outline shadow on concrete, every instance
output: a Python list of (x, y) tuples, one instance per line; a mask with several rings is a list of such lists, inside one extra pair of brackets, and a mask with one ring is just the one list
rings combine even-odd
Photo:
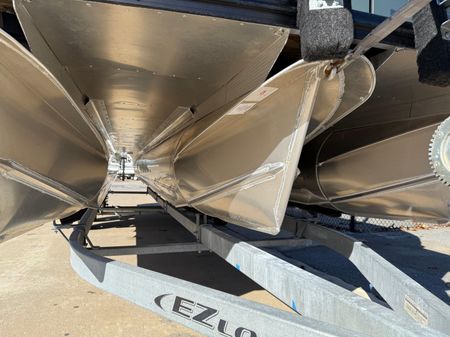
[[(208, 252), (194, 253), (161, 254), (155, 255), (137, 255), (137, 265), (140, 267), (192, 282), (231, 294), (239, 296), (255, 290), (261, 290), (262, 288), (219, 257), (213, 253)], [(99, 217), (92, 229), (94, 230), (117, 227), (135, 227), (136, 246), (142, 246), (153, 244), (176, 243), (196, 242), (195, 237), (170, 216), (162, 211), (139, 215), (135, 214), (119, 216), (115, 215)]]
[[(261, 290), (262, 288), (234, 268), (222, 259), (213, 253), (208, 252), (194, 253), (165, 254), (157, 255), (144, 255), (138, 256), (138, 266), (195, 283), (231, 294), (239, 296), (255, 290)], [(136, 241), (138, 245), (185, 242), (195, 242), (195, 237), (167, 214), (154, 214), (150, 215), (136, 216)]]

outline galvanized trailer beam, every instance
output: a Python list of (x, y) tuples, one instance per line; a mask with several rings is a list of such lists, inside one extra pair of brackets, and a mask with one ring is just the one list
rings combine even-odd
[(422, 324), (447, 334), (450, 335), (450, 307), (407, 275), (391, 264), (362, 242), (340, 232), (318, 225), (301, 222), (297, 222), (298, 229), (297, 236), (307, 238), (326, 246), (342, 255), (351, 261), (370, 282), (392, 308), (397, 312), (405, 316), (410, 317)]
[[(308, 241), (284, 240), (268, 240), (273, 242), (244, 242), (210, 225), (200, 225), (199, 216), (193, 221), (151, 192), (169, 214), (176, 215), (176, 219), (197, 237), (199, 243), (189, 243), (184, 248), (180, 245), (143, 247), (141, 253), (160, 253), (180, 250), (189, 251), (210, 249), (305, 317), (299, 319), (294, 316), (203, 287), (147, 270), (106, 259), (99, 255), (122, 253), (139, 253), (138, 247), (108, 247), (101, 249), (87, 250), (83, 244), (95, 218), (96, 210), (88, 210), (70, 237), (72, 266), (82, 278), (99, 287), (185, 325), (207, 335), (252, 336), (337, 336), (443, 337), (450, 336), (421, 325), (395, 312), (352, 293), (286, 262), (254, 246), (278, 246), (284, 243), (292, 245), (307, 245), (313, 240), (321, 241), (340, 252), (354, 257), (355, 265), (368, 269), (374, 266), (374, 260), (361, 260), (365, 256), (374, 256), (364, 251), (355, 255), (355, 247), (349, 252), (349, 245), (355, 243), (350, 240), (343, 244), (341, 239), (337, 240), (334, 232), (322, 234), (317, 228), (306, 225), (298, 227), (299, 233)], [(432, 314), (428, 313), (429, 322), (435, 321)], [(415, 302), (418, 297), (410, 297)], [(388, 272), (396, 273), (388, 268)]]
[(245, 242), (241, 242), (217, 229), (210, 226), (201, 226), (201, 242), (253, 280), (284, 302), (294, 308), (303, 315), (375, 337), (414, 336), (420, 337), (431, 336), (448, 336), (424, 327), (403, 317), (388, 309), (352, 293), (286, 262)]
[(181, 224), (187, 229), (197, 236), (200, 242), (275, 296), (301, 314), (325, 322), (374, 337), (413, 337), (440, 337), (449, 336), (440, 332), (430, 329), (404, 317), (387, 308), (356, 295), (340, 287), (278, 258), (248, 243), (237, 239), (210, 225), (199, 225), (192, 221), (149, 190), (150, 194), (170, 213), (178, 213), (177, 219), (182, 219)]
[(155, 272), (98, 256), (84, 247), (83, 243), (88, 230), (92, 225), (94, 218), (89, 209), (85, 216), (70, 236), (71, 260), (72, 267), (83, 279), (97, 287), (137, 304), (171, 320), (175, 321), (208, 336), (251, 337), (290, 337), (294, 336), (303, 337), (363, 337), (367, 335), (351, 332), (335, 326), (266, 306), (192, 283)]

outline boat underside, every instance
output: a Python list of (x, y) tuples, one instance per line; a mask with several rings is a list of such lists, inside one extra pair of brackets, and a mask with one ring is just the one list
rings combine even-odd
[(357, 215), (438, 222), (448, 222), (450, 190), (446, 184), (449, 124), (450, 89), (432, 87), (419, 83), (414, 50), (388, 48), (340, 62), (338, 68), (333, 60), (307, 62), (301, 59), (300, 48), (290, 30), (279, 26), (113, 3), (81, 0), (14, 0), (14, 8), (31, 51), (0, 30), (0, 120), (0, 241), (48, 221), (64, 217), (84, 208), (97, 208), (102, 202), (114, 177), (108, 170), (108, 161), (122, 153), (133, 158), (136, 174), (151, 190), (176, 207), (192, 207), (203, 213), (244, 227), (271, 234), (279, 233), (288, 202), (307, 208), (312, 206)]

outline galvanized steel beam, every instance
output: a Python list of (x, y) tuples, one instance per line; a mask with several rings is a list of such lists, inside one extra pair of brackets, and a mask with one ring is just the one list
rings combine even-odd
[(276, 309), (182, 280), (155, 272), (98, 256), (82, 246), (85, 231), (79, 228), (74, 230), (70, 238), (71, 254), (71, 263), (74, 270), (86, 281), (99, 288), (116, 295), (152, 311), (171, 320), (175, 321), (208, 336), (219, 336), (242, 337), (246, 336), (257, 337), (289, 337), (293, 336), (304, 337), (364, 337), (365, 335), (354, 333), (332, 325)]
[[(443, 337), (448, 336), (404, 317), (393, 311), (359, 296), (276, 257), (246, 242), (240, 240), (210, 225), (199, 225), (189, 219), (149, 190), (152, 195), (168, 210), (172, 213), (177, 213), (177, 219), (182, 219), (181, 224), (197, 236), (200, 242), (268, 291), (302, 315), (374, 337), (408, 337)], [(365, 267), (370, 268), (371, 264)], [(334, 241), (339, 246), (339, 242)]]
[(404, 316), (412, 318), (421, 324), (450, 335), (450, 307), (410, 277), (394, 266), (362, 242), (349, 236), (323, 226), (301, 222), (297, 222), (298, 227), (297, 236), (307, 238), (319, 243), (339, 253), (351, 261), (380, 294), (393, 309)]
[(322, 321), (375, 337), (405, 337), (409, 336), (422, 337), (442, 337), (446, 335), (422, 326), (412, 321), (408, 320), (388, 309), (348, 291), (336, 285), (299, 268), (245, 242), (241, 242), (217, 229), (210, 226), (201, 226), (201, 242), (232, 265), (282, 301), (303, 315)]

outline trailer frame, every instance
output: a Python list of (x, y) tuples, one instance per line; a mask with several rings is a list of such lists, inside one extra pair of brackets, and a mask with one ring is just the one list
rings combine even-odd
[[(144, 208), (166, 212), (196, 237), (196, 242), (169, 244), (165, 243), (142, 246), (125, 246), (99, 247), (93, 244), (88, 235), (98, 213), (104, 210), (88, 209), (78, 224), (73, 226), (73, 231), (70, 236), (71, 262), (73, 268), (80, 277), (97, 287), (123, 298), (208, 336), (253, 336), (368, 336), (377, 337), (390, 336), (441, 337), (450, 336), (450, 308), (444, 303), (361, 242), (345, 234), (316, 224), (308, 223), (303, 220), (291, 219), (292, 236), (258, 241), (245, 241), (227, 231), (226, 227), (210, 225), (206, 215), (175, 208), (148, 188), (148, 192), (160, 205)], [(291, 313), (269, 307), (209, 288), (162, 274), (109, 259), (105, 256), (178, 253), (212, 251), (293, 309)], [(279, 247), (309, 247), (317, 244), (324, 245), (347, 257), (363, 274), (383, 297), (392, 309), (362, 297), (290, 263), (272, 248)], [(133, 207), (125, 207), (126, 215), (133, 212)], [(135, 214), (142, 214), (141, 207), (135, 207)]]

